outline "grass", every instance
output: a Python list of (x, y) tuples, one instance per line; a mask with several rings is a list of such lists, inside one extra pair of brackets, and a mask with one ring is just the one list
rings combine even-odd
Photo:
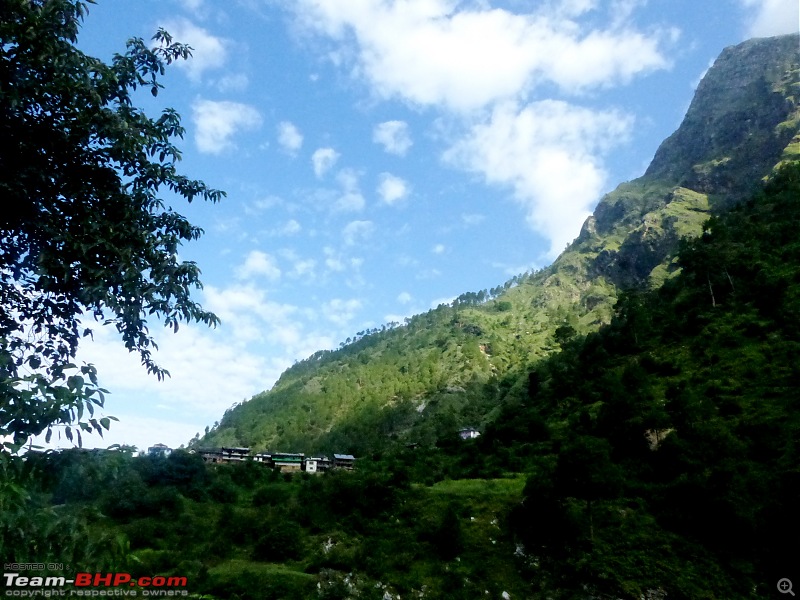
[(516, 499), (520, 499), (525, 485), (525, 475), (515, 474), (513, 478), (493, 479), (479, 479), (445, 480), (436, 483), (429, 488), (429, 493), (436, 495), (462, 497), (475, 499), (483, 497), (492, 497), (503, 496)]
[(315, 576), (291, 568), (284, 564), (278, 563), (270, 563), (256, 562), (243, 559), (229, 559), (209, 569), (209, 573), (215, 576), (220, 576), (225, 578), (238, 576), (246, 572), (254, 573), (262, 576), (299, 578), (307, 581), (314, 580)]

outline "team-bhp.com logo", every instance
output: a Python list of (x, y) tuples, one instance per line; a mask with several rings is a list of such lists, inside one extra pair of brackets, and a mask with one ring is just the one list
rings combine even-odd
[(95, 573), (81, 572), (69, 579), (63, 576), (33, 576), (17, 572), (3, 573), (6, 591), (5, 596), (22, 598), (74, 596), (95, 597), (113, 596), (118, 597), (136, 597), (140, 596), (159, 597), (173, 597), (188, 596), (186, 577), (167, 576), (142, 577), (134, 578), (128, 573)]

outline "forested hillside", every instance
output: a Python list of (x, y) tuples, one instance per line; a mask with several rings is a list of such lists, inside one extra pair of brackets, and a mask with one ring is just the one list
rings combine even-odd
[(577, 238), (552, 265), (536, 273), (525, 274), (495, 288), (464, 294), (450, 305), (444, 305), (401, 324), (357, 334), (339, 351), (322, 351), (288, 369), (272, 389), (232, 408), (202, 439), (193, 439), (192, 446), (244, 445), (260, 449), (365, 453), (388, 447), (397, 441), (431, 446), (466, 426), (485, 427), (504, 403), (524, 396), (528, 370), (557, 349), (564, 337), (594, 331), (609, 321), (620, 292), (658, 287), (678, 270), (673, 258), (681, 240), (700, 235), (703, 221), (751, 195), (777, 164), (795, 159), (800, 151), (797, 36), (753, 40), (725, 50), (701, 82), (681, 128), (662, 144), (644, 177), (623, 184), (603, 198)]
[(514, 522), (538, 569), (550, 578), (543, 588), (567, 589), (577, 579), (612, 597), (644, 585), (668, 591), (667, 598), (732, 597), (766, 597), (782, 572), (797, 572), (796, 556), (780, 540), (800, 535), (800, 522), (796, 509), (800, 502), (800, 364), (800, 246), (796, 229), (800, 219), (800, 166), (783, 168), (761, 195), (709, 222), (701, 238), (683, 244), (677, 260), (682, 272), (655, 292), (627, 293), (618, 301), (615, 320), (600, 331), (564, 344), (562, 350), (531, 372), (527, 399), (506, 407), (479, 445), (486, 454), (506, 449), (514, 462), (533, 470)]
[(507, 397), (478, 440), (441, 439), (434, 448), (393, 446), (382, 453), (361, 458), (354, 472), (281, 474), (255, 462), (208, 465), (197, 455), (180, 450), (167, 457), (135, 457), (127, 451), (72, 451), (31, 454), (16, 466), (28, 483), (32, 501), (24, 519), (11, 504), (1, 520), (7, 561), (66, 561), (84, 568), (127, 570), (135, 576), (185, 576), (193, 597), (286, 600), (306, 598), (392, 600), (409, 597), (462, 600), (477, 598), (628, 599), (752, 599), (772, 597), (778, 578), (797, 575), (796, 554), (790, 546), (800, 535), (800, 395), (800, 239), (800, 163), (784, 165), (754, 198), (709, 221), (702, 236), (682, 243), (676, 259), (677, 274), (656, 290), (633, 290), (622, 294), (609, 325), (584, 337), (559, 329), (558, 351), (527, 373), (525, 390), (515, 399)]

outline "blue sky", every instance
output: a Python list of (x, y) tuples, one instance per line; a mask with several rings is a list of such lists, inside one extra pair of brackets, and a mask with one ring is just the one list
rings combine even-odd
[(158, 333), (160, 363), (173, 374), (165, 383), (147, 376), (134, 355), (127, 355), (113, 330), (97, 331), (94, 342), (81, 348), (79, 359), (96, 364), (109, 395), (105, 412), (121, 419), (103, 439), (84, 440), (87, 446), (127, 443), (143, 448), (158, 441), (176, 447), (221, 418), (225, 409), (271, 386), (286, 367), (319, 349), (333, 348), (358, 331), (425, 311), (462, 293), (496, 286), (516, 274), (546, 265), (578, 234), (581, 224), (605, 192), (643, 172), (660, 142), (678, 126), (700, 77), (724, 47), (749, 38), (798, 31), (797, 0), (541, 0), (283, 0), (140, 0), (133, 2), (99, 1), (89, 12), (78, 43), (86, 52), (107, 60), (132, 36), (150, 38), (160, 25), (195, 49), (193, 58), (169, 68), (161, 95), (140, 100), (152, 116), (167, 106), (179, 110), (185, 127), (183, 171), (229, 193), (221, 205), (174, 204), (206, 232), (204, 238), (183, 248), (181, 257), (199, 262), (206, 288), (195, 297), (223, 320), (214, 331), (195, 325)]

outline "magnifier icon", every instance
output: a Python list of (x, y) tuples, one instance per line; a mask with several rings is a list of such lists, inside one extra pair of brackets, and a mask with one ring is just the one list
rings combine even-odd
[(783, 578), (778, 581), (777, 586), (779, 592), (783, 594), (791, 594), (794, 598), (795, 594), (792, 590), (793, 585), (791, 581), (787, 578)]

